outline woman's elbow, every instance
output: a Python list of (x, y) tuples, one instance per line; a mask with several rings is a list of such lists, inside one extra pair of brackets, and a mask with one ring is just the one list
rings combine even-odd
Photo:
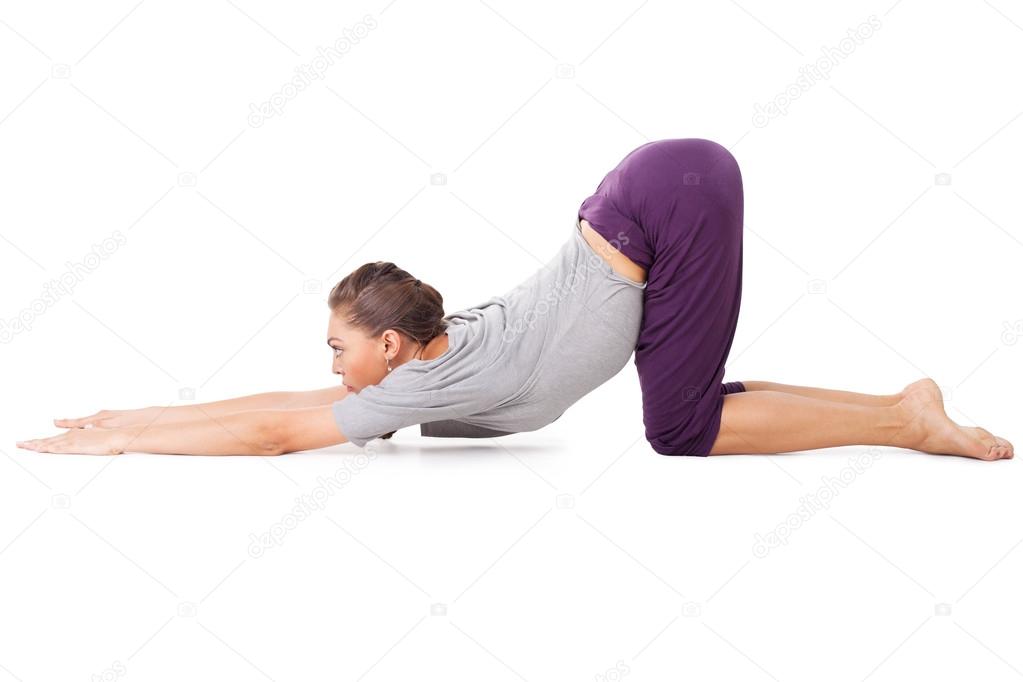
[(257, 454), (263, 456), (279, 456), (291, 451), (276, 443), (270, 443), (266, 444)]
[(319, 406), (313, 408), (275, 411), (269, 418), (260, 420), (259, 425), (256, 430), (260, 454), (273, 456), (316, 449), (348, 441), (338, 428), (329, 406)]
[(255, 437), (251, 445), (254, 455), (267, 456), (278, 456), (290, 451), (287, 446), (287, 432), (283, 425), (276, 423), (263, 423), (256, 430)]

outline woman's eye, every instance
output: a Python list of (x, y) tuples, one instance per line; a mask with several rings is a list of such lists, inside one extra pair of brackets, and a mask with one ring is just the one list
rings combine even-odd
[(334, 357), (340, 357), (341, 353), (343, 352), (343, 350), (339, 348), (334, 348)]

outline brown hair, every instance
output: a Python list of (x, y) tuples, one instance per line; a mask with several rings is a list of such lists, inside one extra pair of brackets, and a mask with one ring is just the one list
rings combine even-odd
[(377, 261), (360, 266), (339, 282), (328, 295), (328, 306), (334, 313), (344, 316), (347, 323), (360, 329), (369, 336), (378, 336), (388, 329), (399, 331), (416, 343), (424, 345), (446, 331), (447, 324), (444, 320), (443, 298), (437, 290), (390, 262)]
[[(377, 261), (362, 265), (344, 278), (330, 291), (327, 303), (332, 312), (342, 317), (348, 324), (358, 328), (369, 336), (378, 336), (388, 329), (393, 329), (403, 334), (422, 347), (447, 330), (447, 323), (444, 319), (443, 298), (437, 290), (390, 262)], [(390, 438), (394, 432), (381, 437)]]

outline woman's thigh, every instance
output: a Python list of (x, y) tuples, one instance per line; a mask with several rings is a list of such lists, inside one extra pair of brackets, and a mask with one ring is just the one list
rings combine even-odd
[(723, 393), (741, 389), (733, 383), (723, 388), (724, 367), (734, 335), (741, 298), (743, 199), (742, 180), (737, 162), (725, 147), (708, 140), (691, 138), (654, 141), (634, 149), (604, 178), (596, 193), (584, 201), (579, 214), (610, 240), (612, 235), (625, 242), (621, 251), (648, 271), (643, 320), (634, 357), (641, 385), (646, 436), (652, 447), (661, 454), (708, 455), (719, 430)]

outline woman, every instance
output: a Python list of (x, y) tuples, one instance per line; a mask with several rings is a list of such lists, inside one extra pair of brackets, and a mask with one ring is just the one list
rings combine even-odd
[(620, 371), (634, 352), (640, 382), (645, 435), (653, 450), (664, 455), (699, 455), (777, 453), (845, 445), (886, 445), (988, 460), (1014, 457), (1013, 444), (980, 428), (958, 426), (944, 412), (940, 390), (931, 379), (920, 379), (894, 394), (874, 395), (757, 381), (723, 382), (724, 367), (734, 335), (741, 300), (743, 192), (740, 170), (729, 150), (709, 140), (690, 138), (654, 141), (629, 152), (580, 206), (571, 237), (548, 263), (508, 293), (445, 316), (440, 293), (391, 263), (367, 263), (348, 275), (331, 291), (327, 341), (334, 353), (333, 372), (342, 376), (343, 387), (296, 393), (267, 393), (198, 405), (101, 412), (88, 417), (54, 421), (66, 434), (17, 444), (37, 451), (115, 454), (127, 451), (191, 454), (277, 454), (319, 448), (348, 441), (362, 447), (375, 438), (387, 438), (400, 428), (419, 424), (421, 435), (435, 437), (493, 437), (538, 429), (556, 420), (573, 403)]

